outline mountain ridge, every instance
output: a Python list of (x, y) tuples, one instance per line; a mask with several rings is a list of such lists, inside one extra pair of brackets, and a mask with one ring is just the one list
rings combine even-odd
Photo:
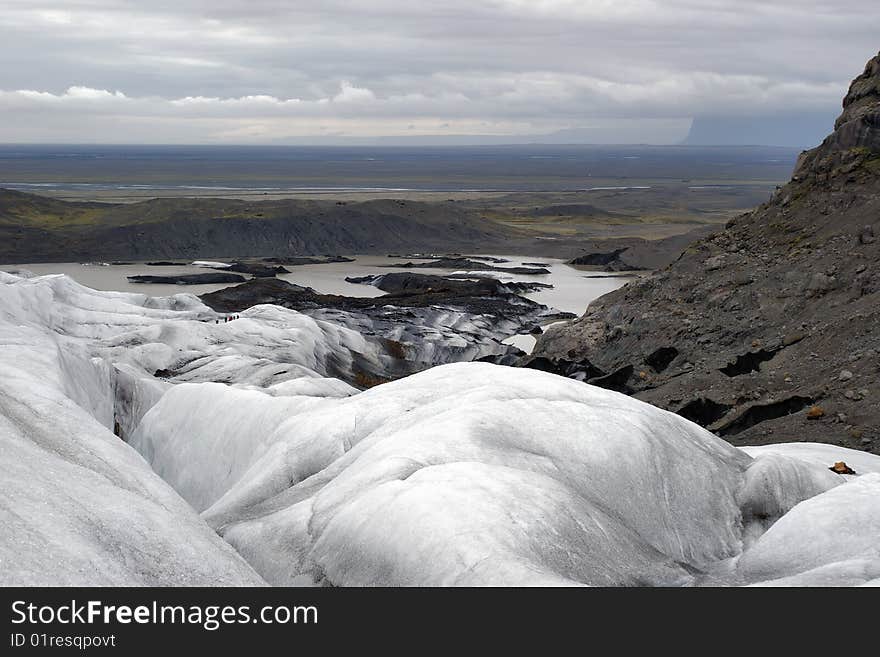
[(203, 198), (160, 198), (125, 204), (68, 202), (10, 190), (0, 190), (0, 262), (36, 262), (49, 261), (262, 256), (290, 256), (347, 253), (380, 253), (411, 250), (440, 251), (496, 247), (524, 238), (518, 231), (487, 222), (452, 204), (431, 204), (414, 201), (372, 200), (356, 203), (288, 199), (255, 201)]
[(531, 364), (606, 384), (696, 421), (738, 445), (810, 440), (880, 453), (880, 268), (880, 62), (880, 55), (871, 59), (851, 85), (832, 133), (817, 147), (801, 154), (790, 182), (779, 188), (769, 202), (728, 222), (726, 228), (691, 244), (672, 265), (594, 301), (582, 317), (569, 324), (552, 327), (538, 340)]

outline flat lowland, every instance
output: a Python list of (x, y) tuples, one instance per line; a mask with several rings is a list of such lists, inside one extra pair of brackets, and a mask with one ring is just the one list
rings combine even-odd
[(793, 149), (759, 147), (539, 146), (429, 148), (28, 146), (0, 146), (0, 188), (0, 238), (0, 262), (55, 260), (294, 255), (334, 253), (377, 253), (406, 250), (462, 251), (475, 250), (571, 257), (596, 248), (595, 240), (659, 240), (705, 230), (763, 202), (789, 175), (797, 154)]

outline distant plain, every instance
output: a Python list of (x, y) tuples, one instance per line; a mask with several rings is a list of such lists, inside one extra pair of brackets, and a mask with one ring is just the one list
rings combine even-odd
[(777, 184), (787, 181), (798, 153), (796, 149), (771, 147), (622, 146), (571, 146), (549, 145), (458, 147), (257, 147), (0, 145), (0, 186), (66, 200), (129, 203), (160, 197), (234, 198), (247, 200), (314, 199), (354, 202), (388, 198), (436, 203), (453, 201), (485, 219), (539, 235), (594, 238), (637, 237), (656, 239), (684, 233), (700, 225), (719, 223), (768, 199)]

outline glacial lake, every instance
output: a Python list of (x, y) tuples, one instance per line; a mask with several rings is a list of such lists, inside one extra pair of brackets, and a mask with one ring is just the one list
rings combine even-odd
[[(106, 266), (98, 264), (64, 263), (38, 263), (14, 265), (0, 265), (0, 270), (9, 271), (24, 269), (37, 275), (54, 274), (65, 274), (82, 284), (98, 290), (131, 292), (157, 296), (167, 296), (186, 292), (198, 295), (224, 288), (229, 284), (193, 285), (139, 284), (130, 282), (126, 277), (137, 275), (167, 275), (204, 273), (216, 271), (190, 265), (176, 266), (150, 266), (145, 263)], [(503, 280), (535, 281), (552, 284), (554, 288), (527, 294), (528, 298), (551, 307), (580, 316), (591, 301), (622, 286), (632, 278), (624, 276), (603, 277), (601, 272), (582, 270), (557, 259), (490, 254), (492, 257), (505, 258), (511, 262), (495, 264), (500, 267), (530, 266), (524, 263), (544, 263), (551, 274), (537, 276), (509, 275), (498, 272)], [(348, 283), (344, 278), (395, 271), (447, 275), (454, 272), (447, 269), (412, 269), (396, 268), (391, 265), (409, 261), (418, 262), (431, 259), (399, 258), (366, 255), (353, 257), (353, 262), (329, 263), (290, 266), (291, 273), (277, 277), (299, 285), (310, 287), (321, 293), (360, 297), (378, 297), (385, 293), (373, 286)], [(536, 340), (530, 335), (516, 335), (503, 341), (530, 352)]]

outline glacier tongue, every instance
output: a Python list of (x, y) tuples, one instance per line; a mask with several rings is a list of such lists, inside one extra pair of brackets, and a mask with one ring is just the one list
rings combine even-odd
[[(423, 585), (517, 585), (876, 584), (880, 575), (880, 473), (880, 457), (824, 445), (798, 444), (736, 449), (693, 423), (629, 397), (543, 372), (476, 363), (445, 365), (361, 392), (335, 377), (349, 377), (365, 364), (381, 369), (382, 351), (372, 339), (350, 329), (275, 306), (254, 306), (234, 321), (217, 323), (218, 316), (189, 294), (165, 298), (88, 290), (64, 276), (26, 277), (0, 273), (0, 517), (7, 531), (0, 535), (0, 584), (248, 584)], [(836, 475), (827, 467), (843, 459), (862, 476)]]

